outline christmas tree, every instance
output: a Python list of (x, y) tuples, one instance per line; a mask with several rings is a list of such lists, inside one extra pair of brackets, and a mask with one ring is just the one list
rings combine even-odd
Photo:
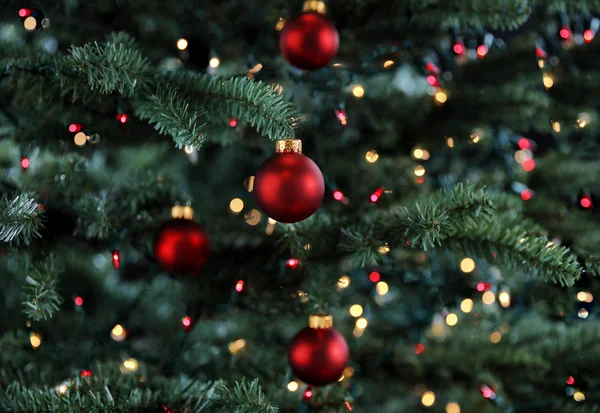
[(596, 195), (600, 193), (599, 59), (600, 2), (589, 0), (477, 0), (251, 1), (67, 0), (27, 2), (10, 0), (0, 7), (0, 413), (117, 413), (434, 412), (600, 412), (600, 375), (596, 370), (600, 326), (594, 304), (598, 296), (600, 225)]

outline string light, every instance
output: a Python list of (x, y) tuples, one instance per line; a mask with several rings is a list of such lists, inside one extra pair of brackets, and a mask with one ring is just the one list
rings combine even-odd
[(561, 132), (561, 126), (560, 122), (551, 121), (551, 125), (554, 132), (559, 133)]
[(525, 138), (520, 138), (518, 142), (518, 146), (523, 150), (528, 149), (531, 147), (531, 143), (529, 139)]
[(30, 343), (33, 349), (37, 349), (41, 344), (42, 342), (41, 337), (38, 333), (32, 332), (29, 337)]
[(209, 66), (212, 68), (217, 68), (220, 64), (220, 60), (216, 57), (212, 57), (209, 62)]
[(527, 160), (532, 158), (532, 154), (530, 150), (526, 149), (523, 149), (516, 151), (514, 157), (517, 163), (521, 164)]
[(24, 27), (27, 31), (32, 31), (35, 29), (37, 25), (37, 20), (32, 16), (30, 16), (26, 18), (23, 23)]
[(339, 190), (335, 190), (333, 193), (333, 196), (335, 200), (340, 201), (344, 198), (344, 194)]
[(469, 313), (472, 311), (474, 304), (473, 300), (469, 298), (463, 299), (460, 305), (461, 311), (463, 311), (465, 313)]
[(278, 21), (275, 26), (275, 29), (278, 31), (284, 30), (283, 29), (285, 25), (285, 21), (286, 22), (284, 18), (280, 17)]
[(376, 284), (376, 290), (377, 294), (381, 296), (386, 295), (389, 291), (389, 286), (386, 282), (382, 281), (381, 281)]
[(340, 123), (341, 125), (345, 126), (347, 123), (347, 116), (346, 112), (341, 109), (336, 109), (335, 111), (336, 117)]
[(424, 176), (426, 172), (425, 168), (421, 165), (417, 165), (414, 169), (414, 175), (418, 177), (420, 177)]
[(244, 287), (244, 281), (242, 280), (238, 280), (236, 284), (235, 289), (238, 293), (242, 292)]
[(384, 68), (388, 68), (394, 65), (394, 61), (390, 60), (388, 60), (384, 62), (383, 66)]
[(82, 132), (78, 132), (74, 137), (74, 143), (78, 146), (84, 146), (87, 142), (87, 138), (88, 138), (86, 134)]
[(245, 220), (248, 225), (255, 226), (259, 223), (261, 219), (261, 215), (259, 211), (255, 209), (250, 210), (245, 216)]
[(139, 366), (139, 364), (137, 360), (133, 358), (129, 358), (123, 362), (123, 366), (127, 371), (134, 372), (138, 370)]
[(235, 198), (230, 201), (229, 207), (231, 211), (232, 212), (236, 214), (240, 213), (243, 210), (244, 206), (244, 202), (239, 198)]
[(119, 324), (116, 324), (111, 331), (111, 338), (115, 341), (119, 342), (125, 340), (127, 333), (123, 326)]
[(432, 86), (439, 86), (439, 83), (437, 77), (433, 75), (428, 75), (426, 78), (427, 83)]
[(435, 99), (437, 102), (442, 104), (446, 102), (448, 97), (446, 93), (440, 90), (435, 95)]
[(554, 83), (554, 81), (550, 75), (546, 74), (544, 74), (543, 79), (543, 83), (547, 90), (553, 87)]
[(369, 280), (374, 283), (376, 283), (380, 281), (381, 276), (379, 272), (371, 272), (369, 276)]
[(511, 298), (509, 293), (504, 291), (505, 292), (501, 292), (498, 296), (498, 299), (500, 303), (503, 308), (507, 308), (510, 306), (511, 302)]
[(479, 45), (477, 48), (477, 55), (479, 58), (483, 58), (487, 54), (488, 50), (487, 46), (483, 45)]
[(118, 250), (114, 250), (112, 253), (112, 260), (113, 266), (115, 269), (119, 269), (120, 265), (120, 254)]
[(179, 38), (181, 39), (178, 39), (176, 44), (178, 49), (183, 51), (183, 50), (187, 49), (188, 45), (188, 43), (187, 39), (183, 38)]
[(493, 332), (490, 336), (490, 341), (494, 344), (496, 344), (500, 342), (502, 338), (502, 334), (499, 332)]
[(487, 305), (490, 305), (494, 303), (496, 298), (494, 293), (490, 291), (486, 291), (482, 296), (482, 302)]
[(296, 258), (291, 258), (286, 261), (286, 267), (296, 270), (301, 262)]
[(313, 390), (312, 392), (311, 388), (307, 388), (304, 393), (303, 396), (304, 400), (308, 401), (309, 400), (311, 399), (313, 395)]
[(77, 307), (78, 306), (82, 306), (84, 301), (82, 297), (78, 296), (74, 299), (74, 302)]
[(586, 127), (589, 122), (591, 121), (591, 117), (588, 113), (584, 112), (578, 114), (578, 117), (576, 121), (577, 128), (582, 128)]
[(366, 153), (365, 158), (368, 163), (376, 163), (379, 158), (378, 152), (374, 150), (370, 150)]
[(573, 376), (569, 376), (567, 380), (566, 379), (566, 384), (570, 385), (574, 385), (575, 384), (575, 380)]
[(583, 308), (579, 310), (577, 314), (578, 314), (578, 317), (582, 319), (586, 319), (589, 315), (589, 313), (587, 309)]
[(186, 316), (182, 318), (181, 322), (185, 330), (188, 331), (190, 330), (192, 324), (192, 320), (190, 316)]
[(473, 272), (476, 266), (475, 262), (472, 258), (466, 257), (460, 263), (460, 268), (462, 272), (467, 273)]
[(78, 132), (81, 130), (81, 126), (82, 125), (73, 123), (74, 124), (70, 124), (68, 128), (69, 132), (73, 133)]
[(390, 249), (389, 245), (386, 243), (385, 243), (378, 248), (378, 252), (383, 255), (389, 253)]
[(476, 288), (477, 291), (482, 292), (489, 290), (491, 286), (489, 283), (482, 282), (478, 282), (480, 283), (477, 283)]
[(535, 167), (535, 161), (532, 159), (527, 159), (521, 164), (523, 169), (528, 172), (532, 171)]
[(435, 402), (435, 393), (431, 391), (427, 391), (422, 395), (421, 402), (424, 406), (428, 407), (432, 406)]
[(345, 401), (345, 406), (347, 410), (347, 411), (351, 411), (353, 410), (349, 402), (347, 401)]
[(231, 118), (229, 121), (229, 126), (233, 128), (237, 126), (237, 119), (235, 118)]
[(580, 391), (578, 391), (573, 394), (573, 397), (576, 402), (581, 402), (585, 400), (585, 394)]
[(341, 289), (345, 289), (346, 288), (350, 285), (351, 281), (350, 277), (346, 275), (345, 275), (341, 277), (340, 277), (337, 283), (337, 287)]
[(93, 375), (93, 374), (92, 370), (88, 369), (83, 369), (82, 371), (81, 369), (80, 376), (83, 377), (92, 377)]
[(23, 170), (27, 170), (28, 169), (30, 165), (30, 161), (29, 158), (26, 157), (21, 159), (21, 166)]
[(246, 345), (246, 341), (243, 339), (239, 339), (230, 343), (228, 346), (229, 352), (234, 355), (239, 353)]
[(355, 97), (360, 99), (361, 98), (365, 95), (365, 91), (363, 87), (360, 85), (355, 85), (352, 89), (352, 93), (354, 96)]
[(21, 8), (18, 13), (21, 18), (26, 17), (30, 15), (31, 14), (31, 10), (26, 8)]
[(362, 306), (358, 304), (355, 304), (351, 306), (349, 310), (350, 315), (356, 318), (356, 317), (360, 317), (363, 313), (363, 308)]
[(249, 176), (249, 177), (245, 179), (244, 184), (245, 189), (249, 192), (253, 192), (255, 176)]
[(61, 394), (65, 394), (67, 392), (68, 388), (67, 382), (65, 382), (56, 387), (56, 391)]
[(585, 30), (583, 36), (584, 40), (586, 43), (590, 43), (594, 38), (595, 35), (593, 31), (588, 29), (589, 30)]
[(296, 392), (297, 391), (299, 387), (299, 383), (295, 381), (292, 381), (288, 383), (287, 386), (288, 391), (292, 392)]
[(528, 189), (526, 189), (521, 192), (521, 196), (522, 200), (526, 201), (530, 200), (532, 196), (532, 192)]
[(450, 313), (446, 316), (445, 321), (448, 326), (455, 326), (458, 322), (458, 317), (457, 315), (453, 313)]
[(446, 145), (451, 148), (455, 147), (454, 146), (454, 139), (451, 137), (447, 137), (446, 140)]
[(453, 51), (458, 55), (460, 55), (464, 53), (465, 49), (464, 45), (461, 43), (455, 43), (453, 47)]
[(571, 35), (571, 31), (567, 27), (563, 27), (559, 32), (560, 37), (561, 37), (566, 40), (567, 39), (569, 39)]
[(371, 203), (376, 203), (379, 199), (383, 193), (383, 188), (378, 188), (372, 195), (371, 193), (370, 199)]
[(447, 404), (445, 409), (446, 413), (459, 413), (461, 412), (459, 404), (455, 403), (456, 402), (451, 402)]
[(120, 113), (122, 114), (117, 114), (116, 119), (122, 124), (124, 124), (128, 122), (128, 115), (124, 113)]
[(366, 328), (368, 324), (368, 320), (367, 319), (363, 317), (364, 318), (359, 318), (356, 322), (356, 328), (363, 329), (365, 329)]
[(488, 399), (495, 400), (497, 396), (495, 391), (489, 386), (484, 384), (480, 386), (480, 390), (482, 394), (482, 396)]

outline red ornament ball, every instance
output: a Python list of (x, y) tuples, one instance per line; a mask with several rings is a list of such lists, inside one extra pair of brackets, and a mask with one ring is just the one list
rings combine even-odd
[(311, 216), (320, 206), (324, 196), (325, 189), (323, 176), (317, 165), (309, 158), (300, 153), (276, 153), (263, 164), (256, 173), (254, 184), (254, 192), (258, 205), (267, 216), (279, 222), (290, 223), (301, 221)]
[(293, 372), (299, 379), (308, 384), (315, 386), (323, 386), (337, 381), (341, 376), (349, 360), (349, 349), (346, 341), (340, 333), (332, 328), (315, 328), (307, 327), (296, 334), (291, 343), (288, 355), (288, 360)]
[(300, 69), (313, 71), (321, 68), (327, 66), (336, 55), (339, 47), (339, 35), (337, 30), (333, 24), (324, 16), (315, 12), (306, 12), (286, 23), (280, 37), (280, 49), (285, 59), (294, 66)]
[(201, 268), (208, 258), (210, 247), (209, 239), (203, 228), (198, 224), (190, 220), (182, 219), (176, 219), (168, 222), (159, 230), (154, 239), (153, 250), (154, 256), (161, 268), (170, 273), (180, 275), (198, 275)]

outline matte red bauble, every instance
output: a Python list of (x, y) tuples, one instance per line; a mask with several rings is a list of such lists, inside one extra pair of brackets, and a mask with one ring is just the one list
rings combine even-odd
[(206, 261), (208, 257), (210, 249), (209, 238), (201, 226), (193, 221), (184, 219), (175, 219), (166, 223), (158, 232), (155, 237), (153, 247), (154, 257), (162, 268), (169, 273), (179, 275), (198, 275), (202, 266)]
[(254, 192), (258, 205), (267, 216), (279, 222), (290, 223), (301, 221), (311, 216), (320, 206), (324, 196), (324, 181), (321, 171), (312, 160), (301, 153), (301, 140), (277, 140), (276, 153), (263, 164), (256, 173), (254, 184)]
[[(299, 69), (308, 70), (316, 70), (328, 65), (336, 55), (339, 47), (339, 35), (337, 30), (333, 24), (324, 16), (318, 12), (310, 11), (302, 14), (286, 23), (280, 37), (280, 49), (285, 59), (291, 64)], [(305, 4), (305, 11), (312, 9)], [(312, 3), (322, 4), (322, 2), (307, 2), (307, 4)]]
[(341, 376), (349, 360), (349, 350), (345, 338), (332, 327), (332, 316), (311, 316), (309, 320), (309, 326), (296, 334), (291, 343), (288, 355), (289, 363), (295, 376), (306, 383), (315, 386), (323, 386), (337, 381)]

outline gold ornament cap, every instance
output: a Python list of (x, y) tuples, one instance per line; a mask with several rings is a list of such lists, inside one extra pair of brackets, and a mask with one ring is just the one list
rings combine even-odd
[(171, 211), (171, 215), (173, 219), (180, 219), (193, 220), (194, 215), (194, 211), (192, 207), (190, 206), (181, 206), (177, 205), (172, 207)]
[(315, 329), (329, 329), (333, 327), (333, 319), (332, 315), (309, 315), (309, 327)]
[(299, 139), (287, 139), (283, 140), (276, 140), (276, 153), (302, 153), (302, 141)]
[(320, 0), (306, 0), (303, 6), (303, 12), (313, 12), (321, 14), (326, 14), (327, 8), (325, 2)]

